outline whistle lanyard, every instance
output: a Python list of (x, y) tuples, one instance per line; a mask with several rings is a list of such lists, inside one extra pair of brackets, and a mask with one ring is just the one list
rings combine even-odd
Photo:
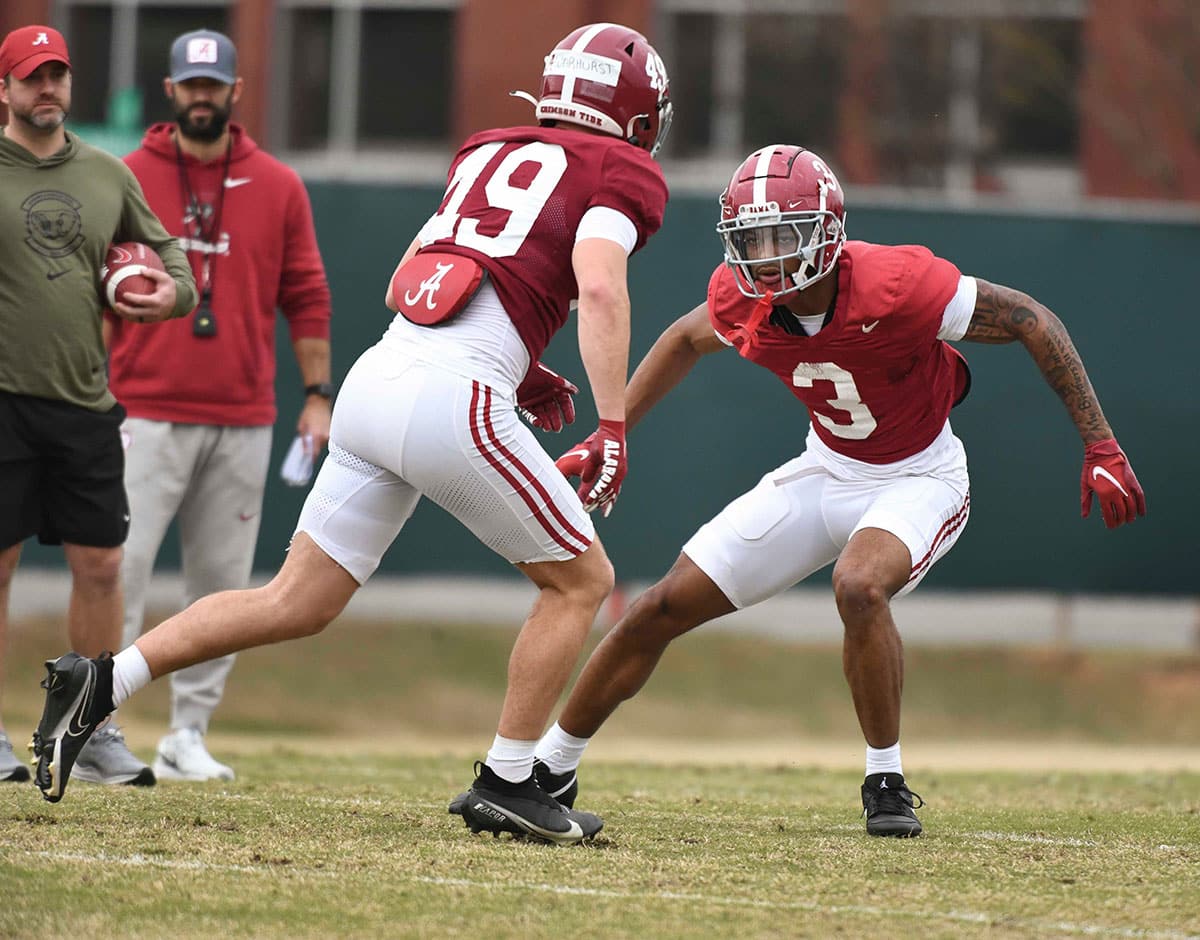
[(192, 187), (177, 136), (174, 140), (176, 152), (181, 191), (185, 204), (185, 225), (187, 213), (191, 213), (194, 230), (188, 233), (191, 238), (202, 243), (201, 275), (199, 287), (202, 305), (210, 306), (222, 216), (232, 152), (232, 137), (228, 141), (220, 183), (209, 225), (205, 227), (200, 203)]

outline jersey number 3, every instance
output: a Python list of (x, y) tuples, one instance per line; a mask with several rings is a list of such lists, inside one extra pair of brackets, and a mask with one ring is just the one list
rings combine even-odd
[(794, 369), (792, 377), (793, 384), (798, 387), (812, 387), (818, 380), (833, 382), (836, 398), (826, 400), (831, 407), (848, 413), (851, 419), (849, 424), (836, 422), (828, 416), (814, 412), (819, 422), (835, 436), (849, 440), (864, 440), (877, 428), (877, 421), (861, 398), (851, 373), (832, 362), (817, 363), (801, 362)]
[[(494, 236), (479, 233), (480, 219), (460, 214), (464, 201), (475, 188), (497, 152), (506, 145), (502, 142), (492, 142), (477, 148), (458, 164), (448, 185), (445, 206), (424, 225), (418, 236), (422, 244), (450, 238), (457, 244), (493, 258), (511, 257), (517, 253), (566, 170), (567, 158), (562, 146), (542, 142), (531, 142), (509, 152), (490, 172), (483, 187), (483, 195), (487, 205), (488, 222), (494, 224), (495, 209), (509, 214), (503, 226)], [(511, 180), (520, 168), (530, 164), (537, 167), (527, 185), (515, 186)]]

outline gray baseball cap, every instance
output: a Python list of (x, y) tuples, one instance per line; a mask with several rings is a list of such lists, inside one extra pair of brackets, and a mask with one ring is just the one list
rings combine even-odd
[(182, 34), (174, 40), (170, 53), (170, 79), (174, 82), (203, 77), (210, 78), (233, 86), (237, 77), (237, 52), (231, 40), (223, 34), (215, 31), (202, 29)]

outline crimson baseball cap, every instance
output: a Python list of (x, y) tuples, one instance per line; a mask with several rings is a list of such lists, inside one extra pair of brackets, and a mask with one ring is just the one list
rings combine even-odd
[(237, 79), (237, 53), (232, 41), (222, 33), (203, 29), (182, 34), (173, 41), (169, 57), (170, 79), (174, 82), (203, 77), (213, 79), (232, 86)]
[(42, 64), (52, 61), (61, 62), (70, 67), (67, 45), (61, 33), (49, 26), (31, 25), (13, 30), (4, 39), (0, 47), (0, 78), (12, 74), (19, 80), (24, 80)]

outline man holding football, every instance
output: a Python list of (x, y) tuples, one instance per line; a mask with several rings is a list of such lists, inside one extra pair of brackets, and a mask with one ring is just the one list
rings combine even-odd
[[(540, 591), (508, 662), (508, 686), (496, 735), (461, 809), (471, 830), (505, 831), (557, 843), (576, 843), (600, 831), (600, 818), (563, 807), (538, 782), (533, 751), (578, 658), (595, 615), (613, 586), (613, 571), (587, 512), (610, 507), (625, 473), (625, 404), (630, 308), (626, 280), (627, 258), (660, 228), (667, 198), (666, 184), (653, 155), (666, 137), (672, 114), (667, 73), (657, 53), (641, 34), (620, 25), (599, 22), (574, 30), (546, 56), (539, 96), (530, 96), (540, 126), (490, 130), (469, 137), (451, 163), (444, 199), (402, 256), (384, 295), (396, 315), (381, 341), (361, 356), (344, 381), (333, 415), (330, 449), (300, 517), (288, 556), (279, 574), (264, 588), (210, 595), (144, 635), (114, 658), (86, 659), (72, 653), (48, 663), (46, 707), (36, 737), (37, 783), (49, 801), (61, 799), (79, 743), (66, 729), (91, 728), (151, 679), (234, 651), (318, 632), (336, 617), (377, 566), (423, 495), (441, 506), (530, 579)], [(583, 483), (576, 493), (516, 414), (518, 406), (550, 430), (571, 418), (570, 386), (539, 363), (541, 352), (564, 323), (577, 297), (580, 350), (600, 419), (589, 454), (579, 461)]]
[[(966, 396), (970, 383), (966, 360), (946, 342), (1021, 343), (1065, 405), (1083, 443), (1082, 515), (1096, 496), (1106, 525), (1112, 529), (1145, 514), (1144, 493), (1115, 438), (1064, 325), (1047, 307), (1017, 290), (961, 274), (955, 266), (920, 246), (886, 246), (845, 240), (843, 192), (826, 162), (798, 146), (772, 145), (750, 155), (736, 170), (720, 201), (725, 262), (712, 273), (706, 301), (667, 328), (636, 370), (626, 392), (627, 423), (635, 424), (707, 354), (729, 349), (776, 374), (808, 409), (812, 424), (803, 453), (767, 475), (693, 535), (668, 574), (639, 598), (591, 655), (558, 721), (537, 746), (547, 787), (570, 806), (578, 790), (575, 772), (586, 744), (613, 711), (642, 687), (670, 642), (702, 623), (770, 598), (831, 563), (833, 590), (844, 628), (843, 667), (867, 746), (862, 801), (869, 835), (916, 836), (922, 829), (914, 810), (922, 803), (905, 782), (899, 745), (903, 664), (901, 640), (890, 610), (891, 599), (911, 591), (958, 539), (969, 514), (969, 485), (964, 449), (949, 427), (949, 411)], [(567, 475), (577, 474), (594, 445), (589, 442), (558, 460)]]
[[(122, 610), (119, 568), (129, 521), (119, 427), (125, 413), (108, 389), (101, 329), (100, 271), (110, 243), (133, 241), (151, 245), (169, 272), (143, 269), (156, 287), (150, 294), (132, 294), (112, 306), (116, 316), (147, 323), (185, 314), (195, 304), (195, 286), (185, 256), (148, 207), (135, 177), (119, 160), (68, 134), (64, 126), (71, 104), (72, 74), (66, 42), (55, 29), (34, 24), (11, 31), (0, 45), (0, 99), (10, 115), (0, 134), (0, 321), (0, 503), (0, 665), (4, 660), (10, 584), (24, 540), (36, 534), (43, 544), (62, 544), (72, 578), (67, 631), (73, 648), (96, 655), (119, 640)], [(129, 753), (118, 733), (105, 728), (79, 753), (79, 777), (113, 783), (153, 783), (153, 775)], [(15, 759), (8, 738), (0, 728), (0, 780), (28, 780), (28, 770)], [(114, 780), (102, 770), (116, 762), (134, 769)]]

